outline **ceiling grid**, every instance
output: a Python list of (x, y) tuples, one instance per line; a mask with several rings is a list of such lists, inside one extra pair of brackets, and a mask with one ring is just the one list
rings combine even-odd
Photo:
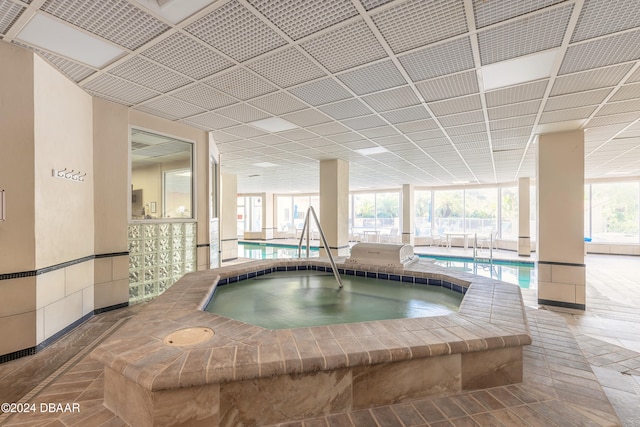
[[(585, 129), (585, 175), (590, 178), (605, 177), (612, 170), (640, 175), (640, 81), (640, 2), (633, 0), (537, 0), (484, 1), (466, 0), (204, 0), (187, 12), (188, 2), (180, 6), (181, 16), (171, 15), (171, 3), (148, 0), (36, 0), (27, 3), (15, 0), (0, 0), (0, 40), (31, 50), (92, 95), (212, 133), (222, 155), (222, 171), (238, 175), (239, 191), (318, 191), (318, 161), (337, 157), (350, 162), (350, 181), (354, 188), (392, 188), (408, 182), (430, 186), (502, 182), (535, 175), (535, 136), (540, 133), (576, 129)], [(49, 22), (121, 52), (101, 66), (92, 65), (81, 50), (74, 51), (55, 45), (56, 34), (39, 34), (41, 22)], [(544, 54), (554, 59), (547, 76), (488, 84), (496, 67)], [(255, 127), (253, 121), (273, 117), (282, 118), (298, 128), (272, 132)], [(385, 147), (387, 153), (362, 155), (358, 148)], [(267, 161), (277, 167), (257, 167)]]

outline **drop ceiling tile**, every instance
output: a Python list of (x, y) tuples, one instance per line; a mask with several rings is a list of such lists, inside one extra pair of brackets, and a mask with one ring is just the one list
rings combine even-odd
[(542, 99), (545, 93), (549, 79), (545, 79), (529, 83), (510, 87), (487, 92), (486, 97), (487, 107), (493, 107), (505, 105), (538, 99)]
[[(96, 72), (94, 69), (81, 64), (53, 54), (38, 48), (13, 40), (12, 43), (25, 48), (36, 52), (41, 56), (46, 59), (63, 74), (77, 83), (88, 77)], [(2, 13), (2, 6), (0, 3), (0, 16)], [(1, 3), (4, 0), (0, 0)]]
[(368, 138), (378, 138), (396, 135), (399, 133), (390, 126), (382, 126), (374, 128), (370, 129), (366, 129), (359, 132)]
[(284, 88), (292, 86), (326, 76), (326, 74), (321, 68), (316, 65), (294, 46), (287, 49), (259, 59), (247, 65), (251, 69), (277, 85)]
[(634, 84), (630, 84), (624, 85), (617, 90), (610, 100), (611, 102), (627, 100), (640, 98), (640, 84), (636, 83)]
[(179, 118), (184, 118), (205, 112), (205, 110), (192, 104), (187, 103), (169, 96), (164, 96), (145, 103), (143, 107), (170, 115)]
[(231, 106), (216, 110), (216, 112), (237, 121), (244, 123), (255, 121), (269, 117), (269, 114), (263, 112), (249, 105), (245, 104), (236, 104)]
[(273, 134), (269, 134), (265, 135), (259, 136), (252, 138), (255, 141), (265, 145), (270, 146), (270, 147), (289, 142), (288, 140), (280, 136)]
[(640, 111), (636, 112), (596, 117), (592, 119), (588, 122), (589, 133), (593, 127), (605, 126), (617, 124), (621, 124), (625, 125), (636, 120), (640, 117)]
[(317, 138), (317, 135), (314, 134), (303, 129), (296, 129), (280, 132), (277, 134), (292, 141), (301, 141), (303, 140)]
[(327, 138), (337, 143), (343, 143), (355, 141), (360, 140), (364, 140), (364, 137), (354, 132), (349, 131), (344, 133), (333, 135), (328, 136)]
[(487, 65), (554, 48), (560, 46), (567, 28), (573, 7), (573, 3), (566, 6), (547, 10), (485, 30), (478, 32), (478, 41), (482, 65)]
[(8, 0), (0, 0), (0, 33), (5, 35), (11, 27), (24, 11), (26, 8), (21, 5)]
[(239, 136), (219, 131), (213, 131), (212, 134), (214, 141), (218, 144), (222, 144), (227, 143), (241, 139)]
[(347, 99), (353, 97), (350, 93), (331, 78), (326, 78), (296, 87), (288, 90), (289, 92), (311, 105), (317, 106), (341, 100)]
[(233, 135), (244, 138), (252, 138), (267, 134), (263, 131), (262, 131), (250, 126), (246, 125), (240, 125), (234, 127), (226, 128), (225, 133)]
[(436, 121), (430, 118), (423, 120), (413, 120), (406, 123), (397, 124), (395, 127), (404, 133), (409, 133), (437, 129), (438, 125)]
[(535, 121), (536, 115), (530, 115), (528, 116), (523, 116), (512, 118), (497, 120), (492, 120), (488, 123), (492, 132), (498, 130), (527, 127), (533, 125)]
[(629, 100), (615, 102), (611, 102), (605, 105), (597, 112), (596, 116), (603, 116), (615, 114), (629, 113), (636, 112), (640, 111), (640, 99), (633, 99)]
[(249, 104), (275, 115), (285, 114), (307, 108), (307, 105), (285, 92), (279, 92), (271, 94), (259, 98), (248, 101)]
[(618, 1), (614, 3), (594, 0), (585, 0), (575, 29), (571, 39), (571, 43), (585, 40), (621, 31), (640, 26), (640, 3), (634, 0), (626, 0)]
[(261, 0), (248, 0), (254, 7), (281, 30), (294, 40), (300, 39), (308, 35), (329, 27), (358, 14), (357, 10), (349, 0), (287, 0), (283, 1)]
[(476, 23), (476, 27), (480, 28), (516, 17), (565, 1), (566, 0), (538, 0), (534, 2), (527, 0), (511, 0), (507, 2), (481, 1), (473, 2), (474, 12), (474, 16)]
[(486, 127), (485, 123), (476, 123), (474, 124), (444, 128), (448, 135), (452, 136), (469, 134), (473, 134), (482, 132), (486, 132)]
[(585, 119), (589, 117), (595, 110), (597, 106), (589, 106), (585, 107), (575, 108), (544, 112), (542, 115), (539, 122), (541, 124)]
[(342, 101), (319, 107), (319, 109), (328, 115), (338, 120), (368, 115), (373, 112), (359, 99), (349, 99), (351, 100)]
[(488, 109), (488, 116), (490, 120), (496, 120), (526, 115), (537, 114), (541, 104), (541, 100), (535, 100), (518, 103), (505, 105)]
[(630, 32), (614, 35), (575, 45), (570, 46), (567, 50), (559, 72), (560, 75), (597, 68), (629, 61), (634, 61), (640, 59), (640, 50), (636, 49), (640, 42), (640, 30), (635, 30)]
[(337, 75), (336, 77), (341, 81), (355, 93), (359, 95), (363, 95), (388, 89), (406, 84), (405, 79), (391, 60), (386, 60), (374, 64), (365, 66), (360, 68)]
[(484, 122), (484, 113), (480, 110), (475, 110), (468, 112), (445, 116), (440, 117), (439, 120), (443, 127), (447, 127), (458, 126), (477, 123)]
[(142, 55), (181, 73), (198, 80), (221, 71), (234, 65), (235, 64), (217, 53), (196, 41), (181, 33), (177, 33), (141, 52)]
[(203, 81), (205, 83), (219, 90), (242, 100), (246, 100), (272, 92), (276, 91), (277, 88), (263, 79), (255, 75), (243, 68), (236, 68), (231, 71), (216, 75)]
[(422, 106), (415, 106), (396, 110), (387, 112), (381, 114), (385, 119), (391, 123), (397, 124), (410, 122), (423, 121), (430, 118), (430, 115), (426, 109)]
[(428, 2), (421, 0), (409, 0), (371, 15), (372, 19), (386, 41), (394, 52), (398, 53), (446, 39), (468, 31), (463, 2), (453, 0), (433, 0)]
[(570, 74), (557, 77), (551, 92), (552, 96), (578, 92), (595, 89), (616, 86), (633, 66), (632, 64), (622, 64), (609, 67)]
[(141, 57), (133, 57), (110, 70), (109, 73), (157, 91), (164, 92), (172, 90), (192, 82), (193, 81), (157, 65)]
[(87, 0), (48, 0), (41, 6), (42, 10), (60, 19), (129, 49), (134, 50), (168, 30), (169, 26), (137, 7), (124, 0), (102, 0), (98, 2)]
[(248, 10), (238, 0), (234, 0), (224, 4), (220, 7), (189, 25), (185, 27), (185, 30), (239, 62), (245, 61), (277, 48), (286, 44), (286, 40), (280, 36), (266, 24)]
[(232, 120), (218, 114), (211, 112), (197, 116), (189, 118), (188, 121), (192, 123), (196, 123), (201, 126), (203, 126), (210, 130), (217, 130), (222, 129), (233, 126), (240, 125), (237, 121)]
[(610, 87), (609, 88), (601, 89), (551, 97), (547, 100), (544, 111), (547, 112), (558, 110), (596, 105), (600, 104), (608, 95), (611, 91)]
[(428, 104), (431, 110), (436, 116), (440, 116), (454, 114), (469, 111), (480, 109), (482, 108), (482, 103), (479, 95), (472, 95), (434, 102)]
[(441, 77), (415, 84), (426, 102), (430, 102), (478, 93), (479, 91), (477, 76), (474, 70), (457, 74)]
[(149, 89), (107, 74), (102, 74), (89, 82), (82, 87), (92, 95), (119, 103), (131, 106), (148, 100), (158, 95), (158, 93)]
[(311, 126), (307, 128), (310, 131), (315, 133), (319, 135), (326, 136), (347, 132), (349, 131), (349, 128), (337, 122), (331, 122), (315, 126)]
[(475, 68), (471, 43), (469, 37), (464, 37), (458, 39), (428, 47), (403, 55), (398, 58), (411, 79), (416, 82)]
[(442, 130), (438, 128), (429, 130), (412, 133), (405, 135), (414, 142), (436, 139), (445, 141), (449, 143), (448, 139), (446, 139), (446, 136)]
[(297, 125), (301, 127), (306, 127), (329, 122), (332, 120), (325, 115), (313, 109), (307, 109), (282, 116), (282, 118)]
[(360, 20), (342, 26), (320, 36), (305, 42), (300, 46), (326, 68), (334, 73), (386, 57), (386, 53), (364, 21)]
[(199, 106), (207, 110), (219, 108), (227, 106), (238, 102), (233, 98), (215, 90), (209, 86), (199, 83), (198, 84), (190, 86), (172, 93), (174, 97), (191, 103)]
[(365, 101), (371, 108), (378, 112), (383, 112), (416, 105), (420, 103), (420, 101), (409, 86), (404, 86), (378, 93), (364, 96), (361, 99)]
[(374, 115), (369, 115), (371, 116), (366, 116), (344, 120), (340, 121), (345, 125), (355, 130), (359, 130), (373, 128), (382, 126), (386, 124), (382, 119)]

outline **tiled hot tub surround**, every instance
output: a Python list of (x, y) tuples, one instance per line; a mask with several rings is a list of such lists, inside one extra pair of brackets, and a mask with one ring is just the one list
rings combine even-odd
[[(466, 293), (458, 313), (436, 317), (388, 320), (272, 331), (203, 311), (218, 283), (233, 282), (269, 270), (314, 269), (330, 267), (323, 259), (301, 260), (267, 260), (187, 274), (93, 353), (105, 366), (105, 404), (130, 425), (210, 425), (242, 423), (249, 425), (267, 424), (386, 404), (426, 396), (520, 382), (522, 377), (522, 346), (531, 343), (523, 302), (517, 286), (419, 261), (402, 270), (375, 266), (354, 266), (338, 258), (338, 269), (357, 275), (397, 276), (398, 281), (455, 288)], [(188, 347), (167, 346), (162, 341), (171, 332), (190, 327), (210, 327), (215, 333), (210, 340)]]

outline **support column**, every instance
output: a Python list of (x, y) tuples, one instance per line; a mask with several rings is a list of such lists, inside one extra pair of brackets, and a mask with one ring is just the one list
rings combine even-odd
[(415, 241), (415, 227), (414, 222), (415, 216), (414, 193), (414, 184), (404, 184), (402, 187), (402, 238), (401, 242), (404, 244), (414, 245)]
[(529, 257), (531, 253), (530, 224), (530, 177), (524, 177), (519, 179), (518, 188), (518, 220), (519, 224), (518, 251), (518, 255)]
[(584, 134), (582, 130), (539, 135), (537, 171), (538, 229), (537, 247), (539, 264), (539, 278), (538, 303), (584, 310), (586, 305), (586, 270), (584, 262), (583, 222), (584, 196)]
[[(319, 219), (331, 251), (333, 255), (342, 256), (347, 256), (349, 251), (348, 216), (349, 178), (349, 166), (348, 162), (338, 159), (324, 160), (320, 162), (320, 208)], [(326, 256), (326, 254), (321, 250), (321, 256)]]
[(221, 260), (224, 261), (234, 260), (238, 258), (237, 218), (237, 177), (231, 174), (221, 173), (221, 204), (220, 208), (221, 214), (220, 224), (221, 246)]
[(273, 240), (274, 236), (274, 197), (273, 193), (262, 193), (262, 229), (261, 240)]

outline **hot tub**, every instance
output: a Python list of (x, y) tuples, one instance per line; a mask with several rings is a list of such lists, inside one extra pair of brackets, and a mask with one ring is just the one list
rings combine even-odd
[[(129, 424), (139, 426), (164, 425), (265, 425), (389, 404), (432, 395), (441, 395), (522, 382), (522, 347), (531, 343), (520, 289), (516, 286), (419, 261), (403, 269), (362, 265), (355, 270), (342, 259), (337, 260), (338, 269), (345, 275), (350, 268), (354, 274), (461, 290), (465, 295), (458, 312), (445, 316), (387, 320), (279, 330), (270, 330), (202, 311), (218, 284), (235, 282), (256, 275), (283, 271), (331, 268), (325, 259), (260, 261), (186, 275), (165, 293), (152, 302), (111, 338), (95, 350), (93, 355), (105, 365), (104, 404)], [(183, 346), (166, 344), (166, 337), (179, 330), (212, 330), (207, 339)]]

